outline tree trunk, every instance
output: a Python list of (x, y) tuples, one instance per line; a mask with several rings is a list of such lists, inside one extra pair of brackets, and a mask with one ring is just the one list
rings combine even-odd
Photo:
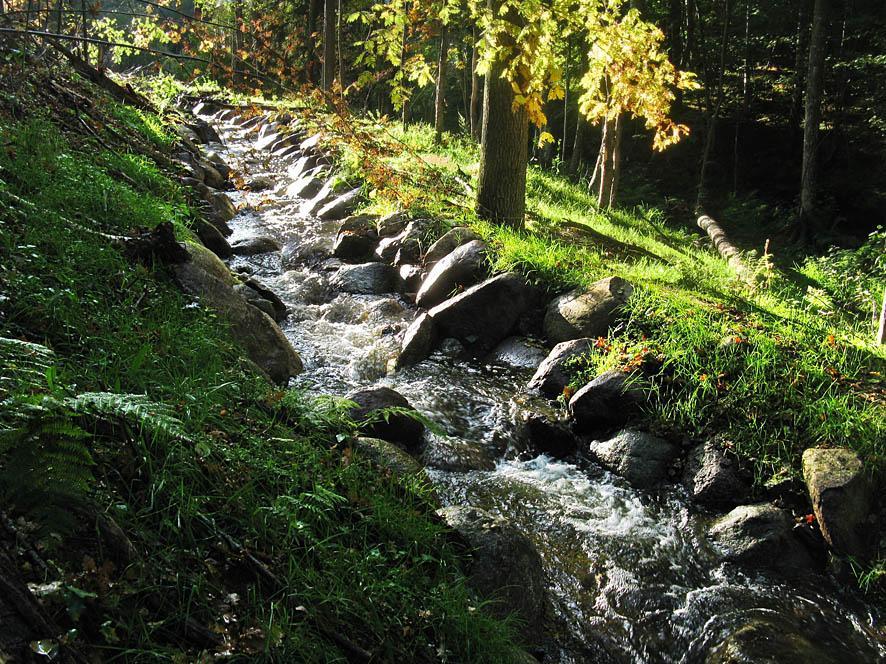
[(827, 30), (830, 12), (830, 0), (815, 0), (813, 23), (810, 45), (805, 104), (802, 169), (801, 179), (799, 221), (803, 227), (808, 227), (815, 211), (819, 139), (819, 130), (821, 119)]
[(881, 345), (886, 344), (886, 289), (884, 289), (884, 293), (879, 320), (878, 331), (876, 337), (876, 344)]
[(561, 166), (566, 162), (566, 151), (568, 131), (568, 122), (570, 94), (569, 95), (572, 64), (572, 46), (571, 41), (567, 43), (566, 64), (566, 68), (564, 84), (563, 115), (563, 126), (561, 144), (561, 152), (560, 156)]
[(339, 88), (343, 91), (345, 87), (345, 75), (344, 66), (345, 62), (341, 52), (342, 36), (342, 23), (343, 9), (342, 4), (343, 0), (337, 0), (336, 24), (335, 28), (336, 32), (336, 49), (337, 71), (337, 79), (339, 84)]
[(798, 17), (798, 29), (796, 41), (794, 81), (790, 117), (791, 126), (798, 136), (801, 126), (803, 103), (803, 91), (806, 78), (805, 77), (809, 36), (809, 19), (811, 0), (801, 0), (799, 4)]
[(441, 27), (440, 42), (440, 48), (438, 59), (435, 104), (435, 143), (439, 144), (441, 142), (444, 122), (444, 98), (446, 82), (447, 59), (448, 43), (448, 26), (444, 23)]
[(476, 26), (472, 30), (473, 40), (471, 62), (471, 82), (470, 105), (470, 123), (471, 135), (478, 143), (481, 139), (482, 128), (481, 103), (481, 84), (480, 77), (476, 72), (479, 57), (477, 45), (478, 37)]
[(318, 62), (317, 51), (317, 41), (315, 35), (317, 31), (317, 21), (319, 13), (320, 0), (309, 0), (305, 40), (306, 50), (306, 65), (305, 78), (308, 83), (317, 83), (317, 66)]
[(742, 103), (736, 113), (733, 162), (733, 193), (737, 194), (739, 186), (741, 159), (741, 128), (748, 114), (750, 96), (750, 0), (746, 0), (745, 5), (744, 57), (742, 71)]
[(335, 55), (337, 51), (336, 38), (337, 12), (337, 0), (324, 0), (323, 41), (323, 56), (321, 82), (321, 87), (323, 91), (327, 92), (331, 91), (336, 70)]
[[(401, 39), (400, 68), (402, 81), (406, 80), (405, 68), (407, 51), (408, 27), (408, 21), (404, 20)], [(405, 134), (407, 127), (408, 100), (404, 94), (401, 110), (401, 119), (402, 129)]]
[(608, 203), (610, 195), (612, 180), (611, 163), (612, 147), (614, 136), (614, 127), (615, 121), (607, 119), (603, 124), (600, 151), (598, 157), (598, 168), (594, 168), (599, 179), (599, 184), (597, 196), (597, 203), (599, 207), (603, 207)]
[[(523, 106), (513, 109), (514, 93), (510, 82), (502, 78), (506, 63), (498, 59), (485, 77), (480, 168), (477, 196), (477, 212), (481, 217), (515, 227), (522, 227), (525, 213), (525, 191), (528, 154), (528, 114)], [(498, 15), (501, 0), (488, 0), (488, 7), (493, 14)], [(512, 40), (506, 35), (496, 35), (507, 46), (512, 46)]]
[(569, 163), (569, 175), (573, 180), (577, 179), (582, 158), (585, 129), (587, 122), (579, 110), (577, 114), (574, 138), (573, 146)]
[(621, 150), (623, 133), (624, 115), (622, 114), (615, 119), (615, 134), (613, 139), (611, 161), (611, 179), (609, 187), (609, 194), (607, 204), (608, 207), (614, 207), (617, 201), (621, 170)]

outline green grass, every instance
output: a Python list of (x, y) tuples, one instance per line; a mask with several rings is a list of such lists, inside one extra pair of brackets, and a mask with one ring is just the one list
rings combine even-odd
[[(877, 243), (858, 252), (805, 261), (802, 271), (782, 272), (773, 267), (771, 257), (748, 256), (756, 281), (748, 285), (731, 269), (687, 219), (669, 219), (661, 209), (645, 206), (601, 211), (583, 187), (555, 173), (530, 166), (527, 185), (527, 228), (521, 231), (478, 220), (458, 180), (477, 173), (479, 157), (476, 145), (465, 139), (449, 135), (442, 146), (434, 146), (432, 127), (416, 123), (403, 132), (395, 123), (353, 120), (369, 137), (337, 144), (351, 168), (369, 179), (387, 166), (394, 174), (411, 173), (397, 181), (397, 191), (386, 191), (380, 183), (369, 210), (385, 212), (406, 200), (416, 213), (471, 226), (493, 247), (494, 270), (517, 270), (553, 294), (615, 274), (635, 284), (635, 295), (624, 309), (617, 331), (588, 361), (578, 380), (584, 382), (606, 368), (634, 368), (648, 355), (660, 369), (648, 377), (650, 424), (678, 436), (723, 437), (754, 472), (758, 485), (786, 476), (798, 476), (801, 452), (812, 445), (847, 446), (857, 450), (872, 470), (882, 472), (886, 464), (886, 406), (882, 397), (886, 367), (886, 349), (873, 346), (870, 317), (847, 305), (846, 283), (854, 284), (855, 299), (883, 293), (886, 271), (882, 258), (882, 234), (873, 238)], [(733, 204), (752, 217), (761, 215), (758, 203)], [(752, 218), (741, 218), (743, 228), (753, 227)]]
[[(465, 584), (461, 555), (433, 515), (435, 504), (429, 488), (418, 477), (398, 477), (370, 464), (350, 448), (354, 429), (341, 402), (275, 389), (243, 363), (222, 322), (178, 291), (163, 267), (129, 264), (105, 236), (173, 221), (181, 238), (188, 239), (190, 214), (180, 189), (151, 161), (139, 155), (102, 150), (92, 143), (73, 143), (45, 119), (0, 122), (0, 297), (3, 301), (0, 337), (29, 340), (54, 350), (55, 366), (0, 402), (0, 424), (22, 417), (27, 400), (61, 399), (96, 391), (147, 396), (183, 424), (183, 435), (162, 435), (119, 418), (101, 422), (74, 412), (55, 411), (41, 442), (62, 417), (84, 428), (86, 438), (71, 429), (64, 444), (87, 446), (89, 482), (79, 499), (115, 519), (141, 555), (125, 565), (98, 546), (90, 527), (41, 537), (40, 547), (59, 570), (63, 588), (44, 603), (61, 626), (75, 630), (74, 644), (103, 661), (196, 661), (202, 647), (186, 634), (188, 620), (224, 636), (234, 659), (246, 661), (348, 661), (340, 636), (371, 651), (379, 661), (443, 659), (447, 661), (506, 662), (515, 658), (516, 626), (489, 618)], [(168, 145), (165, 127), (114, 104), (110, 117), (153, 138), (157, 147)], [(10, 513), (26, 505), (9, 504), (10, 486), (0, 486)]]

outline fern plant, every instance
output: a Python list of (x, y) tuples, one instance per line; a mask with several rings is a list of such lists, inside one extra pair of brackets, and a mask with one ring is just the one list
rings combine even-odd
[(89, 447), (92, 436), (88, 431), (95, 431), (98, 423), (111, 424), (115, 429), (121, 424), (132, 426), (146, 438), (188, 439), (184, 426), (167, 405), (153, 401), (144, 395), (95, 392), (72, 394), (56, 383), (56, 357), (51, 350), (41, 345), (12, 339), (0, 338), (0, 441), (0, 501), (10, 503), (51, 529), (64, 531), (74, 523), (70, 508), (87, 501), (93, 482), (92, 468), (94, 464)]

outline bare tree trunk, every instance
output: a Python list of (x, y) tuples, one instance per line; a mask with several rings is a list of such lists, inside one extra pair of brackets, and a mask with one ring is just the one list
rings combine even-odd
[(471, 62), (471, 83), (470, 106), (470, 122), (471, 134), (475, 141), (479, 142), (481, 139), (482, 127), (481, 106), (481, 92), (480, 77), (476, 72), (479, 57), (477, 45), (478, 37), (476, 25), (472, 30), (473, 40)]
[(316, 71), (317, 65), (317, 41), (315, 35), (317, 31), (317, 22), (320, 4), (320, 0), (309, 0), (308, 8), (305, 43), (306, 47), (306, 69), (305, 76), (308, 83), (317, 83)]
[(701, 162), (696, 201), (696, 213), (701, 215), (707, 202), (707, 186), (708, 174), (711, 163), (711, 156), (716, 133), (718, 119), (723, 100), (724, 92), (723, 84), (725, 72), (725, 64), (730, 18), (730, 0), (723, 0), (723, 27), (721, 41), (719, 69), (719, 73), (716, 94), (716, 99), (709, 113), (707, 130)]
[(741, 128), (747, 117), (748, 113), (750, 98), (750, 0), (745, 0), (745, 7), (744, 57), (742, 71), (742, 104), (736, 113), (733, 164), (733, 193), (738, 194), (740, 176), (741, 156), (740, 148), (741, 140)]
[(337, 50), (336, 39), (337, 9), (337, 0), (324, 0), (323, 41), (323, 56), (321, 80), (321, 88), (326, 92), (331, 91), (336, 69), (335, 63)]
[(881, 312), (879, 318), (878, 332), (875, 338), (877, 344), (880, 345), (886, 344), (886, 289), (884, 289), (883, 302), (882, 300)]
[(623, 131), (624, 115), (620, 114), (615, 121), (615, 134), (612, 145), (611, 166), (611, 181), (609, 187), (609, 193), (607, 206), (611, 208), (616, 204), (620, 179), (621, 167), (621, 150)]
[(342, 34), (342, 26), (341, 26), (343, 11), (342, 4), (343, 0), (337, 0), (338, 3), (336, 15), (336, 49), (337, 71), (337, 79), (339, 83), (339, 87), (343, 97), (345, 84), (344, 59), (341, 54)]
[(587, 122), (578, 109), (575, 127), (574, 141), (568, 168), (570, 177), (576, 180), (581, 163), (583, 148), (583, 140)]
[(561, 164), (566, 162), (566, 151), (568, 131), (568, 122), (570, 94), (570, 84), (572, 65), (572, 44), (570, 40), (567, 44), (566, 63), (566, 68), (564, 84), (563, 115), (563, 127), (561, 143), (561, 151), (560, 158)]
[[(400, 67), (402, 79), (405, 80), (405, 68), (407, 49), (408, 22), (404, 21), (402, 32), (401, 44)], [(407, 128), (408, 99), (404, 97), (401, 110), (401, 119), (402, 129), (405, 134)]]
[(440, 38), (440, 48), (438, 59), (435, 104), (435, 143), (439, 144), (441, 142), (444, 122), (444, 100), (446, 80), (448, 41), (448, 25), (442, 23)]
[[(522, 227), (524, 223), (526, 174), (528, 158), (528, 114), (522, 106), (514, 109), (514, 93), (509, 81), (502, 78), (506, 63), (499, 57), (492, 65), (489, 72), (485, 77), (480, 167), (477, 196), (477, 212), (481, 217), (515, 227)], [(501, 0), (488, 0), (489, 10), (497, 15), (501, 5)], [(513, 46), (511, 38), (506, 34), (496, 36), (507, 46)]]
[(595, 169), (599, 176), (599, 186), (597, 196), (597, 204), (601, 207), (608, 203), (612, 179), (610, 160), (612, 151), (612, 144), (614, 136), (614, 121), (607, 119), (603, 123), (600, 151), (598, 157), (599, 169)]
[(801, 125), (803, 106), (803, 93), (805, 81), (806, 67), (809, 36), (809, 22), (810, 8), (812, 0), (800, 0), (798, 14), (798, 27), (796, 43), (794, 81), (790, 117), (791, 127), (799, 134)]
[(819, 133), (823, 92), (827, 29), (830, 15), (830, 0), (815, 0), (812, 31), (810, 45), (806, 92), (803, 140), (803, 154), (801, 179), (799, 221), (802, 227), (808, 227), (815, 212), (819, 143)]

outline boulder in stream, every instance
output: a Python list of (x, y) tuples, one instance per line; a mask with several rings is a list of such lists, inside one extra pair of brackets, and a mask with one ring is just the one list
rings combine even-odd
[(380, 438), (358, 437), (352, 446), (377, 466), (389, 471), (398, 476), (420, 476), (427, 480), (426, 471), (418, 461), (395, 444)]
[(209, 194), (209, 202), (212, 209), (213, 215), (223, 222), (229, 221), (236, 216), (237, 210), (230, 198), (222, 192), (212, 190)]
[(201, 242), (218, 256), (224, 259), (233, 256), (233, 251), (230, 245), (220, 230), (210, 222), (203, 219), (197, 219), (195, 226), (197, 235)]
[(483, 242), (475, 240), (460, 246), (440, 260), (436, 264), (422, 283), (416, 297), (416, 305), (427, 308), (432, 307), (443, 301), (455, 290), (459, 288), (472, 286), (482, 279), (487, 270), (486, 247)]
[(515, 273), (505, 273), (489, 279), (438, 305), (428, 312), (443, 336), (456, 338), (466, 345), (482, 350), (490, 349), (509, 335), (529, 305), (532, 296), (529, 287), (521, 276)]
[(357, 265), (347, 265), (340, 267), (330, 282), (332, 287), (343, 292), (354, 294), (372, 294), (377, 295), (396, 291), (397, 279), (398, 275), (394, 268), (387, 264), (379, 262), (371, 262)]
[(457, 532), (470, 548), (471, 554), (468, 570), (468, 583), (483, 597), (492, 600), (483, 608), (492, 615), (501, 618), (514, 614), (524, 623), (521, 632), (523, 638), (534, 646), (542, 640), (547, 604), (543, 566), (540, 555), (530, 540), (506, 520), (474, 507), (450, 506), (437, 511), (447, 524)]
[(391, 408), (414, 410), (407, 399), (397, 392), (387, 387), (379, 387), (350, 392), (345, 398), (357, 404), (349, 411), (350, 418), (359, 424), (359, 430), (367, 436), (384, 439), (402, 446), (409, 450), (417, 448), (422, 441), (425, 428), (423, 424), (412, 417), (402, 413), (384, 414), (380, 411)]
[(544, 333), (553, 344), (583, 337), (594, 337), (605, 336), (613, 322), (616, 310), (625, 304), (633, 291), (633, 286), (623, 279), (613, 276), (594, 283), (587, 291), (575, 290), (558, 297), (550, 303), (544, 318)]
[(342, 219), (353, 213), (357, 206), (362, 192), (361, 188), (357, 187), (343, 193), (339, 195), (321, 207), (316, 213), (321, 220), (333, 220)]
[(375, 227), (375, 217), (371, 215), (355, 215), (345, 220), (342, 224), (336, 237), (333, 249), (333, 255), (337, 258), (350, 261), (361, 261), (371, 257), (374, 249), (378, 242), (378, 236)]
[(380, 237), (393, 237), (398, 235), (406, 229), (409, 223), (408, 215), (404, 212), (395, 212), (379, 219), (377, 225), (377, 232)]
[(816, 518), (826, 542), (834, 552), (840, 555), (849, 555), (864, 560), (869, 554), (869, 535), (867, 523), (871, 508), (870, 499), (870, 487), (861, 460), (853, 450), (846, 448), (810, 448), (804, 451), (802, 458), (803, 475)]
[(430, 356), (436, 345), (438, 337), (436, 324), (428, 313), (422, 313), (409, 327), (405, 333), (401, 348), (401, 352), (395, 362), (395, 368), (399, 369), (416, 364)]
[(579, 442), (568, 420), (552, 412), (537, 412), (530, 410), (523, 410), (516, 415), (516, 436), (521, 448), (527, 449), (537, 453), (547, 454), (556, 458), (564, 458), (576, 452)]
[(842, 661), (831, 656), (824, 644), (820, 644), (814, 632), (801, 633), (787, 621), (774, 616), (756, 618), (732, 632), (722, 641), (711, 649), (705, 659), (703, 664), (812, 664), (838, 664)]
[(425, 265), (431, 265), (448, 255), (460, 246), (468, 242), (480, 239), (478, 235), (468, 228), (464, 227), (454, 227), (448, 231), (430, 246), (425, 256)]
[(487, 363), (508, 367), (519, 370), (533, 370), (543, 361), (547, 354), (546, 349), (537, 342), (523, 337), (512, 336), (506, 339), (496, 346), (486, 358)]
[(568, 407), (578, 429), (583, 432), (591, 432), (604, 430), (624, 424), (628, 419), (640, 396), (637, 390), (629, 385), (629, 376), (619, 371), (609, 371), (598, 376), (575, 393), (570, 400)]
[(747, 498), (749, 491), (749, 486), (740, 473), (737, 460), (715, 442), (711, 441), (697, 445), (690, 451), (685, 466), (683, 479), (693, 501), (704, 505), (729, 507), (737, 505)]
[(231, 246), (234, 254), (241, 256), (251, 256), (266, 253), (276, 252), (281, 250), (281, 244), (274, 238), (267, 236), (253, 236), (236, 241)]
[(495, 469), (495, 462), (487, 449), (481, 444), (456, 438), (437, 436), (431, 436), (422, 448), (419, 458), (422, 465), (429, 468), (450, 472), (489, 471)]
[(727, 560), (746, 567), (772, 569), (789, 576), (801, 576), (819, 567), (815, 557), (809, 550), (800, 534), (794, 531), (795, 525), (789, 513), (768, 503), (738, 506), (714, 523), (709, 532), (714, 542), (718, 544)]
[(665, 440), (649, 433), (630, 429), (626, 429), (608, 440), (591, 442), (588, 447), (588, 451), (603, 467), (624, 478), (634, 487), (640, 489), (649, 489), (667, 479), (669, 466), (679, 451), (676, 446)]
[(593, 348), (594, 340), (586, 337), (558, 343), (538, 367), (527, 387), (530, 391), (536, 391), (548, 398), (553, 399), (558, 398), (569, 384), (573, 373), (571, 366), (579, 358), (590, 353)]
[(173, 266), (174, 275), (184, 291), (199, 298), (207, 306), (229, 323), (233, 338), (244, 350), (247, 356), (276, 383), (285, 385), (290, 378), (303, 370), (301, 359), (272, 318), (247, 302), (243, 297), (234, 290), (234, 277), (218, 257), (201, 245), (187, 244), (190, 260)]

